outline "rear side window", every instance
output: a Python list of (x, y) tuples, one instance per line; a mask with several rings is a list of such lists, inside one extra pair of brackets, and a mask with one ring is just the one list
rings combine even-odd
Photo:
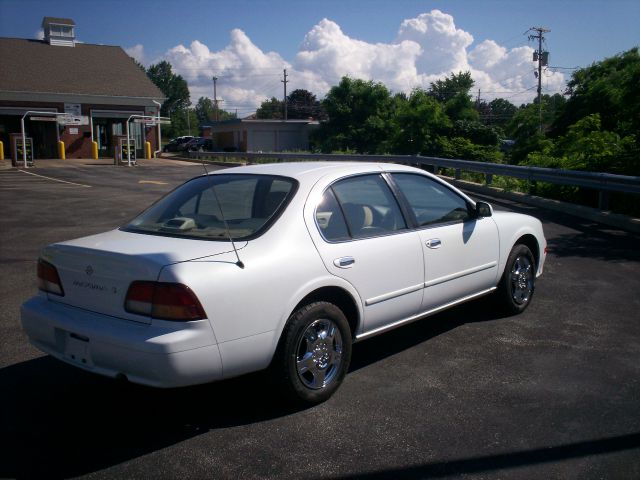
[(442, 223), (465, 221), (471, 218), (467, 203), (464, 198), (445, 186), (425, 176), (413, 174), (395, 173), (393, 179), (406, 198), (415, 216), (418, 226), (425, 226)]
[[(297, 188), (297, 182), (289, 178), (264, 175), (236, 174), (223, 174), (200, 177), (183, 184), (126, 225), (123, 229), (132, 232), (215, 240), (227, 240), (230, 236), (236, 239), (245, 239), (252, 238), (262, 233), (280, 213)], [(224, 219), (229, 227), (227, 232)]]
[(396, 200), (389, 187), (380, 175), (366, 175), (341, 180), (332, 185), (325, 193), (321, 202), (316, 211), (316, 220), (324, 237), (330, 241), (335, 241), (353, 238), (363, 238), (381, 235), (399, 230), (406, 229), (406, 224)]
[(350, 239), (349, 231), (341, 209), (332, 190), (328, 189), (324, 194), (321, 201), (316, 210), (316, 221), (322, 235), (329, 241), (338, 241)]

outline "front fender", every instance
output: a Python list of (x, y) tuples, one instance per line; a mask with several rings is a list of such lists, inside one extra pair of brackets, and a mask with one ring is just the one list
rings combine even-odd
[(533, 237), (537, 245), (537, 252), (533, 252), (538, 259), (536, 277), (542, 274), (546, 257), (546, 248), (547, 244), (544, 235), (542, 224), (538, 219), (527, 215), (508, 212), (495, 212), (492, 217), (498, 229), (500, 246), (499, 273), (499, 277), (501, 277), (505, 268), (507, 259), (514, 245), (519, 242), (522, 237), (529, 235)]

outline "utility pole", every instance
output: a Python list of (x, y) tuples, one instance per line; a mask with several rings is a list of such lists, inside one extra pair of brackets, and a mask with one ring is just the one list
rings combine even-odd
[(217, 83), (218, 77), (214, 76), (212, 78), (214, 86), (214, 117), (215, 121), (219, 120), (218, 106), (217, 93)]
[(284, 120), (287, 121), (287, 82), (288, 84), (287, 75), (287, 71), (288, 70), (284, 69), (284, 80), (281, 80), (284, 86)]
[(528, 30), (530, 32), (536, 32), (536, 34), (532, 34), (528, 36), (529, 40), (538, 40), (538, 50), (533, 53), (533, 60), (538, 62), (538, 68), (535, 75), (538, 80), (537, 95), (539, 107), (539, 129), (541, 134), (543, 130), (542, 115), (541, 93), (542, 71), (542, 67), (548, 65), (548, 61), (549, 51), (542, 51), (542, 43), (544, 40), (544, 33), (550, 32), (551, 30), (541, 27), (533, 27)]

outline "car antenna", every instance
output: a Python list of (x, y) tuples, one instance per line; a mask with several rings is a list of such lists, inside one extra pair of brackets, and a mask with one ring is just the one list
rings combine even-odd
[(236, 265), (242, 269), (244, 269), (245, 264), (241, 261), (227, 222), (224, 215), (223, 210), (215, 189), (215, 186), (206, 168), (205, 163), (203, 159), (202, 164), (206, 176), (209, 182), (211, 189), (213, 193), (221, 215), (222, 220), (224, 224), (227, 235), (231, 243), (237, 259)]

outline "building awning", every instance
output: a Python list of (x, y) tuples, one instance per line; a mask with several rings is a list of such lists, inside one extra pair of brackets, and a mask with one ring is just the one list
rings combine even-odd
[(98, 110), (91, 110), (91, 117), (96, 118), (121, 118), (126, 120), (132, 115), (137, 115), (144, 114), (144, 109), (140, 110), (122, 111)]

